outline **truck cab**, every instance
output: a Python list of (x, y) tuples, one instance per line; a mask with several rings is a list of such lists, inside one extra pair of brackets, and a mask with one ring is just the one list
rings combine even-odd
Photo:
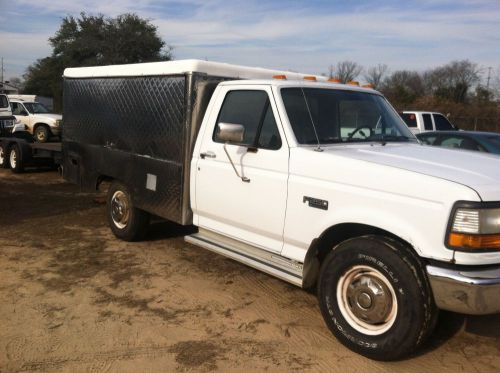
[(11, 99), (10, 103), (13, 115), (23, 124), (24, 124), (26, 129), (33, 137), (36, 142), (47, 142), (53, 136), (59, 136), (61, 132), (62, 115), (58, 114), (50, 113), (50, 110), (41, 103), (33, 101), (26, 101), (18, 99)]
[(414, 111), (403, 111), (400, 115), (405, 122), (409, 129), (415, 134), (421, 133), (429, 131), (443, 131), (458, 130), (458, 128), (451, 123), (446, 116), (441, 113), (436, 112)]
[(12, 113), (7, 95), (3, 94), (0, 94), (0, 137), (4, 136), (8, 136), (12, 133), (16, 120)]

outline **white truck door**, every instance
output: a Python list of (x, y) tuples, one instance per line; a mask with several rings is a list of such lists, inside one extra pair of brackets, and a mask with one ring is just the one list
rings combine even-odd
[[(222, 87), (214, 107), (221, 110), (212, 110), (211, 117), (205, 130), (199, 151), (196, 169), (195, 204), (193, 209), (198, 226), (210, 230), (273, 252), (280, 252), (283, 245), (283, 232), (286, 207), (289, 151), (271, 89), (267, 86), (248, 86), (243, 87), (233, 86)], [(227, 155), (224, 149), (224, 142), (219, 139), (218, 122), (244, 125), (244, 134), (243, 141), (239, 143), (226, 143)], [(241, 177), (237, 175), (231, 164), (231, 159), (237, 171)]]

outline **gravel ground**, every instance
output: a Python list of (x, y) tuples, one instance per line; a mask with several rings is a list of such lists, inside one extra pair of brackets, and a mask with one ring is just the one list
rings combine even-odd
[(116, 240), (106, 225), (102, 195), (79, 193), (77, 187), (63, 181), (55, 172), (39, 171), (16, 175), (7, 170), (0, 171), (0, 372), (31, 371), (72, 372), (221, 371), (417, 372), (428, 371), (451, 372), (494, 372), (500, 368), (500, 316), (468, 317), (451, 313), (442, 313), (437, 329), (426, 348), (409, 359), (391, 363), (374, 362), (352, 353), (335, 340), (324, 324), (314, 295), (240, 264), (184, 242), (182, 236), (190, 230), (163, 222), (154, 224), (146, 242), (128, 243)]

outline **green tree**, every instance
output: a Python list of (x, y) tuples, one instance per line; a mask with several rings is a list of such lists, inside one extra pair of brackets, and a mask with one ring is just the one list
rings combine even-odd
[(56, 109), (61, 109), (62, 99), (62, 75), (65, 67), (97, 66), (104, 65), (161, 61), (166, 61), (172, 58), (171, 49), (157, 34), (157, 27), (134, 14), (126, 14), (120, 15), (115, 18), (107, 18), (102, 15), (93, 16), (81, 13), (79, 18), (69, 16), (64, 18), (59, 29), (49, 41), (53, 49), (52, 54), (48, 57), (38, 60), (28, 68), (24, 77), (26, 83), (24, 91), (28, 93), (54, 97), (54, 105)]

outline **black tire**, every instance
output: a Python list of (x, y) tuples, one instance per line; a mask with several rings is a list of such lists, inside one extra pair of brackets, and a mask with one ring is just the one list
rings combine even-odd
[(10, 166), (12, 172), (17, 173), (22, 173), (24, 170), (24, 164), (22, 155), (22, 151), (18, 145), (13, 145), (10, 149), (8, 153), (9, 155), (9, 168)]
[(107, 216), (109, 225), (112, 231), (117, 238), (127, 241), (137, 241), (144, 237), (148, 228), (150, 218), (150, 214), (133, 206), (131, 195), (127, 187), (118, 181), (113, 181), (108, 191), (107, 200)]
[(33, 133), (33, 137), (36, 142), (44, 143), (48, 141), (50, 137), (51, 133), (49, 128), (45, 125), (37, 125)]
[(432, 332), (438, 313), (426, 275), (425, 270), (418, 257), (412, 250), (396, 240), (381, 236), (364, 236), (345, 241), (333, 249), (322, 263), (318, 285), (318, 294), (321, 311), (327, 325), (339, 341), (351, 350), (374, 360), (390, 361), (402, 358), (414, 352)]
[(0, 168), (4, 168), (6, 169), (10, 167), (9, 162), (9, 153), (7, 149), (7, 148), (2, 145), (0, 145)]

